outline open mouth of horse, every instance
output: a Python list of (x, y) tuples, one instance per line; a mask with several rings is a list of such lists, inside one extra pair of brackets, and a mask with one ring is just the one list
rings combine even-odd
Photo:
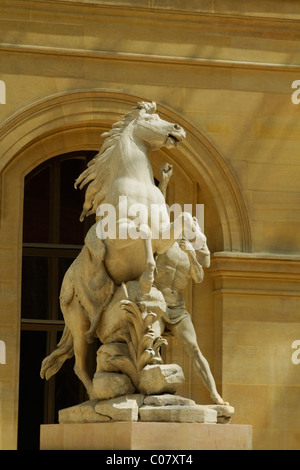
[(181, 140), (181, 139), (173, 134), (168, 134), (167, 140), (170, 142), (171, 142), (172, 145), (176, 147), (178, 142), (182, 141)]

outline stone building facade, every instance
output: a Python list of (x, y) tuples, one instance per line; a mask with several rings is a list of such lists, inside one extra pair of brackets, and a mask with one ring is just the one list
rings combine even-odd
[[(168, 195), (168, 203), (205, 204), (205, 230), (213, 260), (202, 284), (189, 286), (186, 295), (202, 351), (209, 361), (220, 392), (236, 409), (232, 422), (253, 425), (253, 448), (258, 449), (300, 449), (300, 368), (296, 349), (300, 340), (300, 210), (300, 123), (296, 81), (300, 79), (300, 4), (291, 0), (252, 0), (242, 2), (211, 0), (105, 0), (1, 0), (0, 7), (0, 292), (0, 449), (12, 449), (38, 445), (23, 437), (34, 433), (30, 417), (38, 424), (55, 419), (55, 407), (59, 406), (60, 389), (54, 382), (47, 386), (38, 378), (40, 357), (53, 347), (63, 326), (56, 304), (64, 261), (76, 256), (81, 240), (74, 235), (72, 214), (81, 203), (77, 196), (67, 192), (76, 172), (101, 146), (101, 134), (140, 100), (156, 102), (160, 116), (185, 127), (187, 140), (174, 150), (161, 150), (151, 154), (155, 177), (159, 180), (159, 169), (166, 160), (175, 165)], [(174, 338), (170, 338), (167, 358), (182, 365), (187, 379), (180, 393), (202, 403), (210, 402), (201, 382), (194, 376), (190, 361)]]

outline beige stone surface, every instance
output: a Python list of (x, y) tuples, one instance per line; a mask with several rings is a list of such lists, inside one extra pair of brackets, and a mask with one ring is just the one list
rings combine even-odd
[(127, 375), (115, 372), (96, 372), (93, 378), (93, 392), (96, 397), (101, 400), (109, 399), (126, 394), (130, 394), (134, 393), (135, 389), (130, 379)]
[(81, 403), (81, 404), (70, 407), (65, 409), (59, 410), (59, 424), (68, 423), (86, 423), (101, 422), (110, 421), (111, 418), (107, 415), (100, 414), (95, 412), (95, 406), (100, 401), (96, 400)]
[(116, 398), (115, 399), (102, 402), (98, 402), (95, 407), (95, 412), (101, 415), (107, 416), (113, 420), (120, 421), (138, 421), (138, 412), (139, 408), (143, 403), (144, 396), (140, 394), (135, 394), (133, 395), (128, 395)]
[(145, 396), (143, 403), (146, 405), (158, 406), (175, 405), (187, 405), (191, 406), (196, 404), (193, 400), (176, 395), (165, 393), (159, 395), (155, 395)]
[(217, 423), (217, 411), (214, 410), (202, 405), (195, 405), (190, 406), (186, 405), (177, 406), (179, 405), (154, 406), (148, 405), (141, 406), (139, 409), (139, 417), (141, 421), (156, 422), (169, 422), (192, 423)]
[(148, 423), (138, 422), (128, 423), (121, 423), (62, 424), (54, 425), (41, 425), (41, 431), (40, 446), (41, 450), (156, 450), (252, 450), (252, 427), (248, 425), (234, 425), (222, 426), (214, 424), (186, 423)]
[(148, 365), (141, 371), (140, 382), (140, 391), (145, 394), (149, 395), (153, 394), (166, 393), (175, 393), (179, 387), (179, 386), (183, 384), (185, 379), (182, 369), (179, 365), (175, 364), (163, 364), (161, 365)]
[(217, 412), (217, 423), (224, 424), (229, 424), (233, 415), (235, 411), (233, 406), (227, 405), (219, 405), (215, 404), (206, 406), (210, 409), (212, 409)]

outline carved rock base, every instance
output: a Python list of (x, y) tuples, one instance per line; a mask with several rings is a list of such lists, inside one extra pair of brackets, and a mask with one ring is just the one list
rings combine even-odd
[(182, 369), (179, 365), (175, 364), (160, 364), (158, 365), (148, 365), (141, 371), (140, 375), (140, 379), (139, 388), (141, 392), (148, 395), (154, 394), (167, 393), (175, 393), (179, 386), (184, 383), (185, 379)]
[(77, 423), (119, 421), (136, 421), (159, 422), (181, 422), (186, 423), (190, 422), (207, 423), (220, 423), (224, 424), (229, 423), (230, 419), (234, 412), (234, 408), (230, 406), (220, 405), (197, 405), (194, 401), (175, 395), (165, 394), (161, 395), (145, 396), (141, 394), (132, 394), (108, 400), (94, 400), (85, 402), (79, 405), (64, 409), (59, 411), (59, 423)]
[(93, 379), (93, 390), (94, 394), (97, 398), (102, 400), (114, 398), (126, 394), (131, 394), (135, 392), (135, 388), (132, 383), (130, 379), (127, 375), (115, 372), (96, 372)]
[(95, 400), (87, 401), (78, 405), (63, 409), (59, 411), (59, 423), (93, 423), (109, 421), (112, 419), (107, 416), (102, 415), (95, 412), (95, 406), (98, 404), (99, 400)]
[(232, 406), (228, 405), (218, 405), (214, 404), (212, 405), (208, 405), (207, 404), (208, 408), (215, 410), (217, 413), (217, 422), (221, 424), (228, 424), (230, 421), (234, 413), (234, 409)]
[(156, 422), (169, 422), (192, 423), (210, 423), (214, 424), (217, 423), (217, 414), (215, 410), (207, 408), (205, 405), (192, 405), (194, 406), (178, 405), (154, 406), (144, 405), (139, 410), (139, 416), (141, 421)]
[(137, 421), (139, 413), (139, 407), (143, 404), (144, 396), (139, 394), (133, 394), (135, 395), (130, 395), (116, 398), (111, 400), (103, 401), (98, 402), (95, 407), (95, 413), (107, 417), (111, 420), (118, 421)]

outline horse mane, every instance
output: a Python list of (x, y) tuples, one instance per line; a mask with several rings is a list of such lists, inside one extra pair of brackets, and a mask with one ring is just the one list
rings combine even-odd
[(114, 151), (115, 147), (123, 132), (131, 122), (139, 116), (141, 112), (152, 114), (156, 112), (156, 103), (140, 102), (130, 112), (124, 115), (122, 120), (113, 124), (111, 130), (102, 134), (105, 139), (99, 153), (88, 163), (87, 167), (79, 176), (75, 182), (75, 188), (79, 187), (81, 189), (87, 185), (83, 210), (80, 216), (80, 221), (83, 221), (84, 217), (96, 213), (97, 207), (102, 203), (106, 196), (108, 189), (111, 184), (111, 179), (112, 175), (111, 168), (109, 161)]

